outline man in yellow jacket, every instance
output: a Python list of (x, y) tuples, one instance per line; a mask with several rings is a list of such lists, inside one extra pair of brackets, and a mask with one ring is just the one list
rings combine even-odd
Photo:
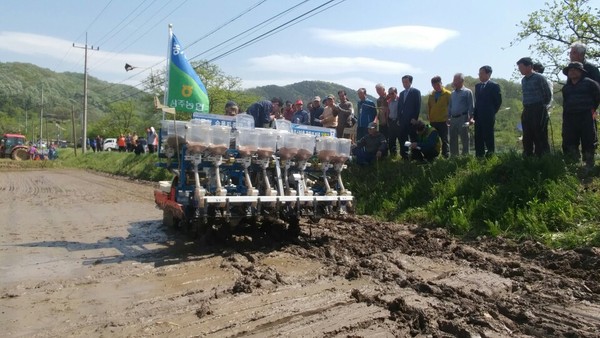
[(449, 155), (448, 132), (448, 113), (450, 102), (451, 92), (442, 85), (442, 80), (440, 76), (436, 76), (431, 79), (431, 83), (434, 90), (431, 93), (428, 100), (428, 120), (430, 121), (430, 125), (437, 130), (442, 143), (441, 152), (443, 157), (447, 159)]

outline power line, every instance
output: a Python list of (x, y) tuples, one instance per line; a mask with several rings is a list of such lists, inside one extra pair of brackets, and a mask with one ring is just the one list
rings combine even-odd
[(240, 14), (214, 29), (208, 33), (198, 39), (194, 41), (186, 47), (186, 49), (194, 45), (200, 41), (210, 36), (216, 32), (220, 30), (226, 26), (232, 23), (244, 15), (248, 13), (260, 5), (267, 1), (268, 0), (262, 0), (257, 3), (244, 11), (240, 13)]
[(256, 25), (247, 29), (243, 32), (232, 37), (208, 49), (203, 52), (193, 56), (189, 60), (195, 59), (223, 45), (241, 36), (246, 35), (258, 28), (276, 19), (311, 0), (305, 0), (281, 12), (276, 14)]
[[(109, 35), (120, 26), (142, 6), (147, 0), (143, 0), (139, 5), (124, 18), (108, 32), (99, 39), (99, 43), (101, 43), (105, 42), (117, 33), (113, 34), (108, 38), (106, 37)], [(125, 26), (121, 28), (122, 30)]]
[[(176, 7), (170, 12), (159, 20), (152, 26), (148, 28), (145, 32), (140, 35), (134, 37), (137, 42), (144, 36), (148, 34), (149, 32), (160, 24), (173, 13), (186, 3), (189, 0), (184, 0), (181, 4)], [(94, 65), (91, 69), (98, 67), (103, 64), (107, 62), (108, 60), (112, 59), (112, 56), (117, 55), (132, 45), (134, 43), (130, 43), (130, 44), (126, 46), (119, 50), (112, 52), (100, 62)], [(144, 68), (144, 70), (150, 69), (159, 64), (166, 61), (163, 60), (149, 67)], [(134, 74), (128, 78), (118, 83), (120, 83), (139, 75), (139, 74)], [(170, 5), (167, 3), (161, 7), (155, 14), (160, 12), (165, 6)], [(123, 40), (116, 46), (118, 46), (128, 40), (128, 38)]]
[[(319, 9), (337, 0), (329, 0), (329, 1), (306, 12), (279, 26), (276, 27), (238, 46), (207, 61), (209, 63), (215, 61), (247, 47), (285, 29), (287, 29), (304, 20), (308, 18), (306, 18), (300, 21), (296, 22), (295, 21), (306, 15)], [(317, 12), (310, 16), (311, 17), (319, 13), (321, 13)], [(344, 1), (346, 1), (342, 0), (338, 4)], [(334, 6), (328, 7), (330, 8)]]
[[(234, 22), (243, 16), (247, 14), (260, 5), (268, 0), (262, 0), (257, 3), (246, 9), (217, 28), (198, 39), (193, 42), (192, 45), (213, 34), (219, 30)], [(131, 76), (117, 83), (113, 83), (99, 90), (101, 91), (107, 90), (117, 84), (121, 84), (126, 81), (140, 75), (149, 69), (151, 69), (167, 61), (165, 59), (149, 67), (144, 68), (144, 71), (140, 73), (131, 75)], [(189, 0), (185, 0), (185, 1), (172, 11), (160, 20), (159, 23), (161, 22), (171, 14)], [(139, 85), (146, 85), (149, 80), (143, 80)], [(156, 26), (156, 25), (148, 29), (144, 35)], [(190, 45), (184, 49), (184, 51), (191, 46)], [(99, 65), (101, 64), (97, 64), (96, 67)]]
[[(289, 21), (274, 28), (256, 37), (233, 48), (228, 51), (217, 56), (206, 62), (209, 63), (229, 55), (249, 46), (295, 25), (305, 20), (323, 12), (346, 1), (347, 0), (330, 0), (305, 12)], [(280, 13), (251, 28), (252, 29), (262, 25), (276, 17), (282, 15)], [(109, 103), (116, 102), (139, 94), (138, 92), (110, 102)], [(305, 0), (298, 4), (282, 12), (282, 13), (286, 13), (309, 0)], [(188, 60), (194, 59), (217, 47), (216, 45), (207, 51), (196, 55)], [(244, 34), (240, 33), (224, 42), (230, 41)], [(144, 80), (138, 85), (144, 85), (148, 83), (148, 80)], [(165, 83), (165, 79), (163, 79), (156, 85), (161, 85)], [(338, 3), (330, 4), (336, 1)]]

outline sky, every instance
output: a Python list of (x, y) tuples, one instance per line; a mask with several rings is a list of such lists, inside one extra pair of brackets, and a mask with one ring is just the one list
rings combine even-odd
[[(450, 83), (454, 74), (460, 72), (476, 78), (480, 66), (489, 65), (494, 69), (492, 77), (517, 80), (516, 61), (523, 56), (534, 56), (528, 49), (530, 40), (510, 46), (520, 29), (518, 25), (529, 13), (545, 7), (544, 0), (511, 0), (415, 1), (393, 0), (378, 2), (358, 0), (28, 0), (26, 6), (14, 1), (3, 1), (0, 5), (0, 62), (26, 62), (58, 72), (83, 72), (85, 51), (82, 47), (88, 45), (88, 67), (89, 75), (109, 82), (129, 84), (142, 89), (144, 81), (152, 72), (165, 69), (168, 46), (168, 24), (172, 25), (188, 59), (193, 61), (212, 60), (224, 73), (241, 79), (243, 88), (273, 84), (284, 85), (307, 80), (318, 80), (337, 83), (355, 89), (363, 87), (374, 97), (377, 83), (402, 89), (401, 76), (409, 74), (414, 77), (413, 86), (425, 93), (431, 91), (430, 79), (439, 74), (445, 84)], [(128, 72), (123, 68), (127, 62), (136, 68)]]

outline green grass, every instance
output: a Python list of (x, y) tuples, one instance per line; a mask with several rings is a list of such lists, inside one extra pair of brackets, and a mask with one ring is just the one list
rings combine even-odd
[(72, 149), (61, 149), (59, 152), (59, 160), (47, 162), (54, 162), (54, 166), (86, 169), (144, 180), (152, 181), (169, 180), (173, 177), (167, 170), (156, 167), (155, 164), (158, 160), (157, 154), (150, 154), (136, 155), (133, 153), (101, 152), (95, 153), (90, 151), (83, 155), (79, 149), (76, 156)]
[[(350, 164), (343, 174), (346, 188), (351, 190), (356, 200), (356, 210), (358, 214), (368, 214), (382, 220), (417, 223), (426, 226), (446, 228), (458, 237), (473, 238), (481, 235), (509, 237), (519, 239), (535, 239), (555, 247), (570, 248), (586, 246), (600, 246), (600, 173), (599, 167), (584, 179), (578, 177), (579, 166), (564, 162), (561, 155), (553, 154), (538, 158), (523, 158), (519, 152), (511, 151), (484, 160), (468, 157), (440, 159), (431, 164), (417, 164), (387, 159), (371, 166), (360, 167)], [(0, 168), (80, 168), (151, 181), (168, 180), (173, 176), (167, 171), (156, 167), (157, 155), (107, 152), (74, 155), (71, 149), (61, 149), (57, 161), (18, 161), (2, 160)]]
[(345, 174), (346, 186), (356, 196), (358, 213), (371, 214), (383, 220), (417, 223), (430, 226), (443, 227), (457, 235), (472, 238), (482, 235), (537, 239), (558, 247), (569, 247), (587, 245), (600, 246), (600, 198), (598, 194), (598, 172), (587, 178), (584, 185), (577, 175), (578, 167), (565, 163), (560, 155), (550, 155), (540, 158), (524, 158), (516, 152), (509, 152), (484, 160), (467, 157), (438, 160), (432, 164), (418, 165), (397, 161), (386, 160), (369, 167), (350, 167)]

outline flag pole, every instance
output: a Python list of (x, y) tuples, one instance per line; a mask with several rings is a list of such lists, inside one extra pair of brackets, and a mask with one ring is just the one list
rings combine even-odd
[[(165, 82), (164, 80), (165, 88), (164, 93), (163, 104), (167, 107), (169, 106), (168, 103), (169, 79), (170, 60), (171, 56), (172, 45), (173, 25), (169, 23), (168, 28), (168, 43), (167, 58), (165, 76)], [(165, 113), (163, 109), (162, 116), (163, 121), (165, 118)]]

